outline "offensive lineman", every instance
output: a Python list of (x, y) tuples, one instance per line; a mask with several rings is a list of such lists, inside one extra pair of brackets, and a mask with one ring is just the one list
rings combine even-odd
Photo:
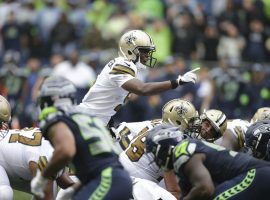
[[(119, 159), (124, 167), (135, 180), (136, 184), (133, 185), (133, 196), (138, 199), (153, 199), (178, 199), (179, 193), (179, 189), (175, 180), (175, 178), (172, 172), (167, 172), (163, 173), (153, 161), (153, 155), (147, 154), (145, 152), (145, 147), (144, 142), (149, 130), (158, 125), (165, 122), (173, 125), (179, 127), (179, 129), (183, 131), (187, 128), (189, 120), (198, 116), (198, 114), (193, 104), (186, 100), (180, 99), (174, 99), (164, 104), (162, 111), (162, 120), (145, 121), (141, 122), (128, 123), (124, 122), (115, 130), (117, 135), (120, 137), (119, 143), (124, 151), (120, 153)], [(162, 179), (164, 178), (166, 188), (170, 193), (157, 185)], [(175, 196), (174, 198), (171, 194)]]
[[(4, 97), (0, 95), (0, 119), (1, 123), (0, 132), (0, 197), (1, 200), (13, 200), (13, 192), (12, 188), (28, 193), (31, 193), (30, 188), (30, 182), (33, 176), (35, 176), (36, 172), (39, 167), (40, 171), (47, 163), (53, 153), (53, 149), (49, 142), (44, 139), (39, 129), (34, 127), (30, 128), (25, 128), (20, 130), (16, 129), (9, 129), (8, 124), (11, 118), (10, 106), (8, 102)], [(62, 188), (66, 188), (74, 183), (68, 178), (66, 174), (62, 174), (58, 173), (55, 177)], [(51, 199), (55, 197), (56, 191), (56, 187), (53, 194), (52, 182), (51, 180), (51, 185), (48, 186), (52, 188), (48, 188), (45, 199)]]
[(242, 120), (240, 119), (228, 120), (223, 112), (219, 110), (212, 109), (206, 111), (200, 115), (201, 125), (201, 127), (199, 131), (199, 135), (198, 139), (202, 138), (203, 139), (209, 142), (211, 142), (223, 146), (228, 149), (236, 151), (239, 151), (243, 149), (245, 141), (245, 133), (250, 124), (248, 121)]
[(161, 125), (151, 130), (148, 135), (146, 141), (146, 146), (147, 152), (152, 152), (155, 156), (155, 163), (164, 170), (168, 170), (173, 169), (179, 179), (179, 183), (182, 193), (182, 197), (179, 199), (188, 200), (206, 200), (210, 199), (217, 200), (225, 200), (268, 199), (270, 192), (269, 188), (270, 182), (270, 163), (256, 159), (246, 154), (228, 150), (223, 147), (204, 141), (189, 138), (185, 139), (179, 130)]
[(112, 60), (106, 65), (100, 74), (99, 74), (95, 83), (90, 89), (83, 99), (81, 104), (79, 106), (86, 108), (92, 113), (93, 113), (111, 128), (113, 125), (113, 121), (110, 121), (112, 116), (115, 114), (126, 101), (130, 93), (133, 93), (137, 95), (153, 95), (172, 89), (174, 89), (181, 85), (191, 82), (196, 83), (197, 77), (194, 72), (200, 68), (197, 68), (182, 75), (179, 75), (177, 79), (160, 82), (145, 83), (141, 81), (143, 75), (148, 67), (154, 67), (157, 58), (152, 57), (153, 52), (155, 52), (155, 46), (150, 36), (146, 33), (140, 30), (132, 30), (127, 32), (120, 38), (119, 45), (119, 57)]

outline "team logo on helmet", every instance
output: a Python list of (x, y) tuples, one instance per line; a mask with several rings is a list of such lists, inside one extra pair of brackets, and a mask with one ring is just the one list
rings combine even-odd
[(131, 34), (125, 37), (125, 40), (128, 45), (132, 45), (133, 43), (136, 39), (136, 38), (131, 32)]
[(180, 106), (175, 107), (175, 109), (178, 115), (182, 115), (187, 113), (188, 111), (188, 109), (182, 105)]

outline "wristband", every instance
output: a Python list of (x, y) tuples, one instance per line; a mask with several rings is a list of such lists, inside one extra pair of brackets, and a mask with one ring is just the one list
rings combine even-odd
[(170, 80), (171, 84), (171, 88), (173, 89), (177, 88), (179, 84), (178, 84), (177, 80)]

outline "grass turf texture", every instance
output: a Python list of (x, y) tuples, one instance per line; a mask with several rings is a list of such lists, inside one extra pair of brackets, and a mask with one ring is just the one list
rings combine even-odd
[(14, 190), (13, 189), (14, 193), (13, 200), (31, 200), (31, 195), (20, 191)]

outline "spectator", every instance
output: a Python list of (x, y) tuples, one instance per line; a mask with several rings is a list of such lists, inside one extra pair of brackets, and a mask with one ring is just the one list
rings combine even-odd
[(211, 108), (212, 104), (212, 100), (214, 96), (214, 85), (212, 80), (209, 74), (209, 71), (207, 67), (201, 67), (200, 71), (198, 74), (198, 81), (195, 86), (196, 86), (196, 93), (194, 99), (193, 98), (194, 105), (201, 114), (202, 112), (203, 114), (204, 110), (208, 110)]
[(76, 51), (74, 51), (69, 55), (67, 60), (62, 62), (55, 66), (54, 70), (52, 71), (52, 75), (55, 76), (62, 76), (69, 80), (74, 84), (77, 89), (77, 101), (80, 102), (85, 94), (86, 94), (89, 88), (94, 82), (96, 78), (96, 75), (94, 70), (89, 66), (83, 62), (82, 63), (79, 59), (79, 53)]
[(236, 26), (229, 22), (228, 21), (225, 25), (225, 22), (223, 27), (225, 32), (225, 35), (221, 36), (218, 46), (218, 55), (219, 59), (227, 59), (230, 65), (235, 66), (239, 66), (241, 61), (242, 61), (242, 55), (243, 49), (245, 45), (245, 40), (241, 35), (238, 30)]
[(37, 23), (39, 27), (42, 38), (43, 41), (48, 42), (49, 37), (52, 29), (54, 27), (58, 20), (61, 12), (59, 8), (55, 6), (55, 2), (52, 0), (45, 0), (45, 5), (38, 13)]
[(204, 47), (204, 60), (215, 61), (217, 61), (217, 49), (219, 41), (219, 34), (217, 28), (213, 25), (208, 25), (205, 30), (204, 33), (203, 38), (203, 42), (202, 40)]
[(20, 51), (21, 49), (21, 29), (18, 23), (17, 22), (14, 12), (10, 12), (8, 15), (7, 21), (4, 24), (1, 31), (2, 36), (3, 40), (3, 46), (5, 51), (12, 50), (16, 51)]
[(177, 16), (172, 22), (172, 31), (174, 40), (173, 41), (173, 52), (179, 55), (185, 56), (184, 57), (184, 58), (189, 59), (194, 52), (196, 51), (197, 35), (195, 29), (195, 28), (192, 23), (192, 19), (190, 15), (188, 13), (184, 13), (182, 14)]
[(254, 62), (261, 62), (265, 61), (266, 57), (265, 46), (266, 36), (264, 32), (264, 26), (262, 21), (258, 19), (253, 19), (249, 24), (249, 31), (247, 37), (247, 43), (246, 52), (247, 60)]
[(160, 63), (163, 63), (167, 57), (171, 55), (172, 54), (171, 50), (172, 44), (171, 36), (171, 32), (168, 25), (165, 20), (160, 19), (156, 19), (151, 23), (150, 23), (146, 26), (146, 30), (152, 37), (154, 42), (155, 42), (157, 50), (158, 49), (163, 49), (160, 51), (155, 52), (155, 55), (157, 59)]
[(67, 14), (63, 12), (60, 16), (59, 20), (58, 21), (52, 29), (50, 36), (50, 37), (52, 44), (52, 52), (55, 53), (61, 53), (66, 54), (69, 52), (73, 52), (76, 47), (76, 35), (75, 26), (71, 23), (68, 21)]
[[(12, 112), (15, 120), (21, 113), (23, 110), (23, 89), (26, 85), (27, 81), (26, 82), (27, 75), (24, 70), (24, 69), (18, 67), (19, 57), (20, 59), (20, 54), (17, 52), (11, 51), (7, 51), (5, 55), (4, 56), (4, 63), (2, 67), (1, 69), (0, 67), (0, 82), (2, 82), (6, 89), (8, 93), (7, 98), (11, 106)], [(19, 128), (21, 127), (17, 127), (15, 128)]]

